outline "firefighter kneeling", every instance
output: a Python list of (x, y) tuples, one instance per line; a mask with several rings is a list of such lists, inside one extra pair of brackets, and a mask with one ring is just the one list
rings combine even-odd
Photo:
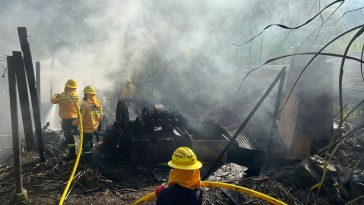
[(199, 169), (202, 167), (202, 163), (198, 161), (194, 152), (190, 148), (186, 147), (180, 147), (173, 153), (172, 160), (167, 163), (172, 168), (169, 174), (168, 186), (167, 188), (163, 185), (158, 187), (156, 191), (157, 199), (157, 205), (194, 205), (198, 205), (202, 204), (202, 191), (200, 188), (200, 173)]
[(91, 86), (86, 86), (83, 91), (84, 95), (83, 101), (81, 105), (81, 113), (83, 125), (83, 138), (84, 136), (83, 145), (83, 154), (80, 162), (87, 163), (92, 163), (92, 153), (93, 141), (93, 137), (97, 135), (99, 125), (102, 119), (102, 105), (99, 99), (97, 98), (95, 89)]

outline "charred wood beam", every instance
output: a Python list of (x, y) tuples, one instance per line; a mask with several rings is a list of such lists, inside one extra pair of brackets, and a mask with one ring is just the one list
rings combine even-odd
[(14, 159), (14, 171), (16, 183), (16, 188), (15, 193), (18, 194), (24, 193), (22, 177), (21, 157), (20, 146), (19, 135), (18, 112), (17, 104), (16, 85), (16, 77), (15, 72), (16, 62), (14, 61), (17, 61), (14, 56), (7, 56), (8, 72), (9, 95), (10, 101), (11, 124), (12, 130), (13, 147)]
[(24, 61), (28, 82), (29, 89), (31, 98), (33, 111), (33, 115), (35, 126), (37, 141), (39, 156), (41, 161), (45, 161), (45, 158), (43, 142), (42, 131), (40, 113), (40, 109), (38, 99), (38, 95), (36, 86), (35, 82), (35, 78), (33, 65), (30, 47), (29, 44), (27, 37), (27, 31), (25, 27), (18, 27), (18, 32), (20, 43), (21, 49), (23, 53)]
[(33, 148), (33, 127), (31, 118), (30, 101), (28, 96), (28, 92), (26, 76), (21, 52), (19, 51), (13, 51), (12, 64), (10, 64), (16, 77), (18, 90), (19, 99), (23, 124), (25, 137), (26, 147), (26, 151), (31, 151)]
[(284, 74), (285, 72), (285, 66), (279, 73), (273, 81), (269, 87), (263, 95), (259, 100), (253, 109), (242, 123), (239, 128), (235, 133), (218, 157), (213, 164), (207, 171), (205, 175), (204, 175), (202, 179), (205, 180), (210, 176), (218, 165), (225, 154), (233, 144), (238, 136), (248, 123), (252, 117), (258, 109), (262, 104), (274, 87)]
[(280, 80), (277, 95), (274, 112), (273, 115), (273, 121), (271, 126), (271, 130), (270, 134), (271, 138), (267, 146), (267, 150), (268, 156), (271, 151), (271, 146), (273, 142), (274, 138), (274, 135), (276, 131), (277, 126), (276, 122), (278, 117), (278, 113), (282, 99), (283, 93), (283, 88), (286, 75), (286, 69), (285, 66), (282, 70), (283, 72), (280, 78)]
[(40, 75), (40, 71), (41, 65), (40, 67), (40, 62), (36, 62), (36, 85), (38, 97), (39, 108), (41, 105), (41, 84)]

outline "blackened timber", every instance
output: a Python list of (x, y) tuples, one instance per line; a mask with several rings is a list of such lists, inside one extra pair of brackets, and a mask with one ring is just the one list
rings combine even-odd
[(16, 193), (22, 193), (23, 191), (22, 173), (21, 160), (20, 146), (19, 135), (18, 112), (17, 106), (16, 85), (16, 79), (15, 75), (14, 62), (15, 60), (13, 56), (7, 56), (8, 72), (9, 95), (10, 101), (11, 124), (12, 128), (13, 149), (14, 155), (14, 170), (16, 182)]
[(223, 157), (228, 150), (235, 141), (236, 139), (239, 135), (242, 130), (243, 130), (250, 120), (255, 113), (262, 104), (274, 87), (281, 78), (282, 74), (283, 76), (285, 72), (285, 66), (279, 73), (266, 91), (263, 95), (259, 100), (253, 109), (249, 114), (245, 120), (244, 120), (239, 128), (230, 140), (228, 144), (226, 145), (224, 149), (220, 154), (216, 160), (203, 176), (202, 180), (206, 180), (212, 173), (220, 162)]
[(276, 99), (275, 107), (273, 115), (273, 119), (271, 131), (270, 136), (271, 138), (268, 144), (267, 150), (267, 154), (270, 155), (271, 149), (272, 148), (271, 146), (273, 142), (275, 134), (277, 131), (277, 124), (276, 124), (279, 113), (278, 114), (279, 110), (282, 99), (283, 93), (283, 88), (285, 80), (286, 74), (286, 69), (285, 66), (282, 70), (283, 72), (281, 76)]
[(40, 67), (40, 62), (36, 62), (36, 85), (38, 97), (38, 102), (40, 107), (41, 103), (41, 84), (40, 75), (40, 71), (41, 65)]
[(13, 51), (12, 69), (16, 77), (18, 90), (21, 113), (23, 123), (25, 138), (26, 146), (26, 150), (30, 152), (33, 148), (33, 126), (31, 118), (30, 103), (28, 95), (28, 92), (26, 76), (22, 57), (21, 52), (17, 51)]
[(32, 103), (33, 112), (33, 116), (35, 125), (35, 129), (37, 138), (37, 142), (39, 155), (41, 161), (45, 161), (45, 157), (43, 143), (41, 124), (40, 111), (37, 89), (36, 88), (34, 71), (31, 53), (29, 43), (27, 37), (27, 31), (25, 27), (18, 27), (18, 32), (20, 43), (21, 49), (23, 53), (24, 63), (27, 76), (29, 89)]

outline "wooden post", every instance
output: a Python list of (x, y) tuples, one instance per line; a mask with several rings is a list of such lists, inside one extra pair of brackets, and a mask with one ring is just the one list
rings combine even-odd
[(31, 53), (29, 43), (27, 37), (27, 31), (25, 27), (18, 27), (18, 32), (20, 43), (21, 49), (23, 53), (23, 56), (25, 68), (27, 76), (29, 89), (32, 103), (34, 121), (38, 145), (38, 149), (39, 155), (41, 161), (45, 161), (45, 157), (43, 144), (42, 131), (41, 121), (40, 114), (40, 109), (38, 100), (38, 96), (36, 88), (35, 81), (34, 71)]
[(18, 202), (24, 202), (28, 201), (27, 191), (23, 187), (22, 175), (21, 158), (20, 145), (19, 136), (18, 113), (17, 107), (16, 84), (16, 79), (14, 69), (14, 62), (15, 60), (13, 56), (7, 56), (8, 72), (9, 95), (10, 101), (11, 120), (12, 132), (13, 146), (14, 158), (14, 171), (16, 182), (16, 188), (14, 197), (13, 204), (18, 204)]
[(26, 146), (26, 150), (30, 152), (33, 148), (33, 129), (31, 117), (30, 104), (28, 93), (27, 83), (21, 52), (17, 51), (13, 51), (13, 58), (12, 56), (13, 61), (12, 65), (13, 67), (13, 71), (16, 76), (18, 84), (18, 91), (21, 110), (22, 119), (23, 123), (25, 138)]
[(36, 85), (38, 97), (39, 108), (41, 105), (41, 84), (40, 75), (40, 71), (41, 65), (40, 67), (40, 62), (36, 62)]
[(49, 69), (50, 76), (49, 80), (50, 78), (50, 93), (49, 97), (50, 97), (54, 94), (53, 87), (53, 72), (54, 66), (55, 62), (54, 64), (54, 59), (52, 59)]

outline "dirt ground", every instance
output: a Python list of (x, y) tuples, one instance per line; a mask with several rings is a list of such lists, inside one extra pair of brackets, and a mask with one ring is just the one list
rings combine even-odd
[[(99, 163), (91, 165), (81, 163), (78, 168), (73, 183), (70, 188), (71, 191), (64, 204), (129, 204), (143, 196), (155, 190), (156, 187), (166, 181), (169, 169), (166, 164), (143, 165), (130, 165), (110, 164), (107, 159)], [(47, 158), (46, 162), (40, 163), (37, 152), (22, 152), (22, 168), (24, 189), (28, 190), (29, 204), (57, 204), (59, 201), (71, 172), (74, 161), (66, 161), (61, 158), (65, 153), (65, 148), (56, 136), (60, 134), (53, 134), (45, 136), (45, 146)], [(208, 180), (237, 184), (261, 192), (290, 204), (302, 204), (307, 195), (307, 191), (310, 186), (306, 184), (305, 178), (300, 177), (301, 170), (299, 165), (305, 165), (305, 163), (317, 164), (317, 161), (307, 160), (299, 164), (275, 169), (268, 176), (245, 177), (246, 168), (237, 164), (229, 163), (219, 168)], [(243, 204), (269, 204), (258, 199), (221, 189), (204, 188), (203, 205)], [(15, 187), (13, 161), (9, 158), (0, 168), (0, 205), (10, 204)], [(352, 162), (357, 162), (362, 149), (358, 149), (355, 153), (351, 150), (353, 146), (349, 143), (346, 147), (350, 148), (350, 152), (344, 149), (342, 153), (353, 153), (352, 159), (347, 162), (343, 160), (338, 160), (346, 167), (351, 167)], [(337, 193), (324, 195), (316, 200), (316, 204), (329, 204), (329, 199), (342, 195), (341, 190)], [(205, 163), (201, 171), (203, 174), (210, 165)], [(313, 178), (315, 173), (311, 169), (309, 177)], [(360, 179), (364, 172), (360, 172), (356, 178)], [(339, 158), (348, 159), (347, 154)], [(146, 204), (155, 204), (154, 200)], [(337, 171), (337, 176), (339, 177), (341, 172)], [(334, 193), (331, 189), (326, 193)], [(335, 188), (337, 183), (330, 186)], [(335, 179), (335, 175), (329, 179)], [(360, 171), (363, 167), (358, 167)]]
[[(141, 197), (151, 192), (166, 179), (168, 172), (168, 167), (163, 165), (153, 166), (120, 166), (106, 167), (80, 164), (76, 173), (74, 183), (71, 187), (71, 192), (65, 202), (65, 204), (124, 204), (129, 204)], [(27, 189), (29, 197), (29, 204), (57, 204), (59, 201), (73, 165), (73, 161), (66, 162), (59, 158), (55, 157), (48, 158), (47, 162), (43, 163), (38, 162), (37, 153), (31, 152), (29, 153), (23, 153), (23, 174), (24, 188)], [(232, 197), (237, 197), (238, 202), (252, 204), (268, 204), (264, 202), (237, 194), (233, 192), (228, 193), (220, 189), (204, 188), (204, 205), (214, 204), (235, 204), (232, 200), (227, 197), (227, 193)], [(9, 160), (9, 165), (0, 167), (0, 204), (9, 204), (12, 198), (15, 185), (13, 168)], [(242, 182), (241, 180), (244, 175), (244, 169), (237, 169), (238, 165), (232, 165), (228, 164), (219, 169), (209, 180), (220, 181), (237, 184)], [(253, 181), (245, 180), (247, 186), (254, 186), (253, 183), (264, 184), (262, 181)], [(277, 194), (277, 198), (288, 199), (281, 195)], [(146, 204), (156, 204), (154, 200)]]
[[(155, 180), (150, 172), (147, 168), (135, 167), (115, 167), (115, 171), (119, 172), (121, 177), (120, 181), (116, 182), (106, 178), (100, 173), (100, 169), (96, 166), (84, 165), (81, 164), (76, 172), (75, 179), (76, 183), (70, 186), (72, 190), (66, 201), (69, 204), (129, 204), (140, 197), (154, 190), (159, 183)], [(56, 204), (60, 198), (73, 165), (73, 161), (66, 163), (62, 160), (55, 158), (51, 158), (45, 163), (38, 163), (38, 161), (36, 153), (27, 153), (23, 158), (23, 178), (24, 188), (28, 190), (29, 204)], [(0, 204), (9, 204), (13, 195), (15, 184), (13, 168), (11, 164), (7, 166), (0, 167), (0, 200)]]

